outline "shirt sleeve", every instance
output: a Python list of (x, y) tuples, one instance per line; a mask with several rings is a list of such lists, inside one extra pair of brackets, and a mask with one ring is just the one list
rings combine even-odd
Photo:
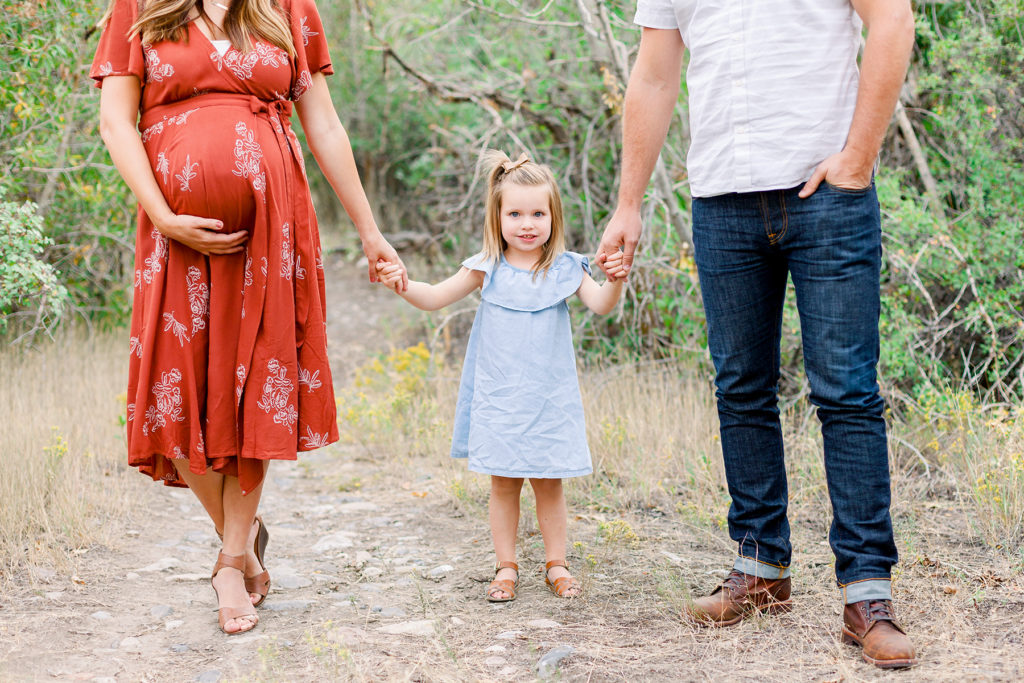
[(678, 29), (679, 27), (672, 0), (638, 0), (634, 23), (643, 27), (658, 29)]
[(102, 87), (102, 80), (108, 76), (125, 76), (134, 75), (144, 84), (145, 66), (141, 39), (137, 34), (129, 39), (129, 32), (138, 15), (138, 6), (136, 0), (116, 0), (107, 23), (103, 29), (90, 71), (90, 77), (95, 80), (96, 87)]
[(329, 75), (334, 73), (329, 53), (323, 25), (314, 0), (291, 0), (289, 14), (293, 41), (296, 51), (296, 74), (291, 95), (291, 100), (298, 100), (312, 85), (311, 75), (319, 72)]

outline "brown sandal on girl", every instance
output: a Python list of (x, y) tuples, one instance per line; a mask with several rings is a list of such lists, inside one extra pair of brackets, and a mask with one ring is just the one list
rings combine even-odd
[[(491, 582), (488, 587), (486, 596), (488, 601), (493, 602), (508, 602), (514, 600), (516, 596), (515, 589), (518, 585), (519, 569), (517, 563), (509, 561), (496, 563), (495, 568), (495, 577), (501, 569), (513, 569), (516, 573), (516, 578), (514, 581), (505, 579), (501, 580), (496, 579)], [(494, 594), (500, 591), (505, 593), (508, 597), (496, 597)]]
[[(258, 616), (252, 604), (247, 604), (241, 607), (221, 607), (217, 609), (219, 627), (226, 635), (236, 635), (253, 630), (258, 623)], [(211, 585), (213, 585), (213, 580), (221, 569), (226, 568), (235, 569), (244, 574), (245, 555), (231, 556), (220, 552), (211, 575)], [(246, 617), (255, 617), (246, 621), (252, 624), (247, 628), (241, 628), (236, 631), (226, 631), (225, 626), (229, 620), (241, 620)], [(215, 585), (213, 586), (215, 593), (220, 598)]]
[(579, 581), (575, 578), (571, 576), (557, 578), (553, 582), (549, 577), (550, 568), (559, 567), (565, 568), (568, 572), (568, 567), (565, 560), (553, 560), (546, 563), (545, 568), (545, 583), (556, 596), (563, 598), (575, 598), (582, 595), (582, 587)]

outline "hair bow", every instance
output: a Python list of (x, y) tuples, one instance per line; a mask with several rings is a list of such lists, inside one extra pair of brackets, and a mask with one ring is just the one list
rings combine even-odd
[(513, 171), (530, 161), (530, 160), (527, 154), (524, 152), (520, 154), (517, 160), (513, 161), (509, 160), (502, 163), (504, 174), (507, 174)]

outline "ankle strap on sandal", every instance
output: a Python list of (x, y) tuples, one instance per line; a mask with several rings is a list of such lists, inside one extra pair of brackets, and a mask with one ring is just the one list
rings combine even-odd
[(496, 562), (495, 567), (495, 573), (503, 569), (512, 569), (518, 573), (519, 567), (517, 563), (512, 561), (504, 561), (500, 562)]
[(568, 571), (568, 566), (565, 560), (560, 559), (558, 560), (552, 560), (546, 563), (545, 568), (545, 574), (552, 568), (556, 567), (560, 567), (564, 568)]
[(234, 556), (220, 552), (211, 575), (211, 579), (216, 576), (219, 571), (224, 568), (232, 568), (244, 573), (245, 565), (245, 554)]

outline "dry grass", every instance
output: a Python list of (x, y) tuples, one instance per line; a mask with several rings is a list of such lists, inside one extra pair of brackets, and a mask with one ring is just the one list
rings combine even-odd
[(123, 394), (126, 381), (126, 364), (121, 335), (96, 335), (69, 333), (34, 349), (8, 348), (0, 351), (0, 413), (6, 417), (0, 424), (0, 576), (7, 578), (28, 564), (65, 569), (75, 556), (93, 544), (105, 542), (109, 529), (103, 522), (113, 516), (123, 514), (130, 501), (125, 484), (124, 440), (116, 416), (123, 413)]
[[(598, 513), (673, 515), (700, 526), (724, 530), (729, 502), (722, 462), (712, 385), (685, 367), (653, 364), (588, 368), (581, 373), (581, 384), (595, 474), (571, 482), (569, 504)], [(1024, 564), (1024, 407), (980, 407), (964, 396), (951, 393), (940, 403), (912, 407), (890, 425), (894, 518), (911, 535), (907, 520), (922, 503), (956, 510), (965, 526), (965, 541), (981, 543)], [(344, 434), (371, 452), (381, 449), (394, 454), (401, 467), (408, 467), (420, 456), (442, 457), (449, 450), (452, 409), (458, 389), (459, 367), (443, 362), (443, 353), (430, 354), (423, 344), (381, 355), (356, 370), (355, 386), (339, 396)], [(821, 437), (813, 406), (802, 400), (790, 405), (782, 414), (790, 489), (791, 517), (826, 534), (832, 514), (825, 481)], [(447, 463), (448, 489), (456, 503), (478, 513), (486, 506), (486, 482), (464, 472), (464, 463)]]

